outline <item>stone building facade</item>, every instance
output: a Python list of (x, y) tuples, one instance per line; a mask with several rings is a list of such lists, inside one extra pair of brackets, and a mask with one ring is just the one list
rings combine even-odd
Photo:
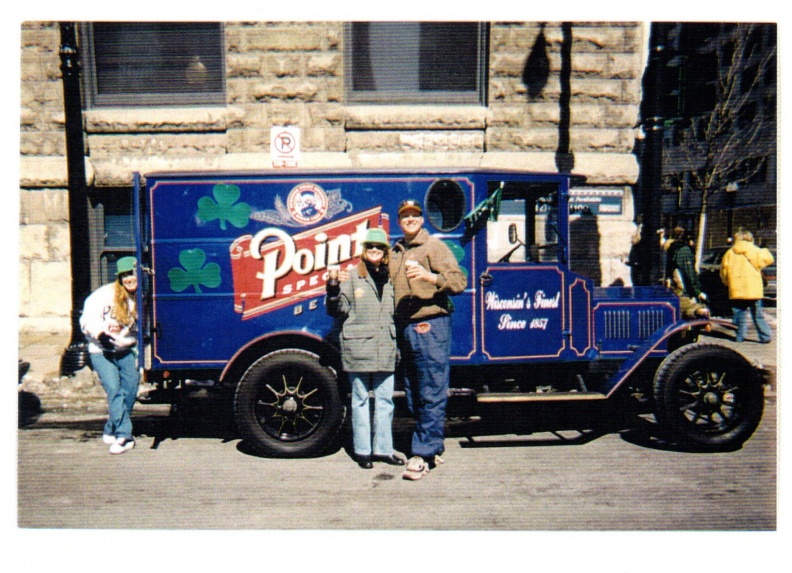
[[(566, 167), (585, 177), (585, 190), (614, 189), (623, 194), (618, 214), (598, 218), (594, 237), (580, 236), (575, 241), (596, 241), (600, 261), (595, 263), (598, 284), (629, 283), (629, 269), (625, 264), (635, 227), (632, 188), (638, 177), (638, 159), (634, 156), (649, 29), (642, 23), (574, 23), (494, 22), (487, 24), (485, 99), (481, 104), (350, 104), (345, 86), (344, 22), (225, 22), (223, 26), (225, 105), (84, 107), (85, 167), (92, 197), (108, 192), (130, 191), (134, 171), (142, 174), (156, 170), (271, 169), (270, 136), (271, 126), (299, 126), (301, 134), (301, 167), (414, 167), (455, 166), (558, 171), (559, 150), (565, 151)], [(71, 314), (69, 232), (66, 151), (63, 96), (59, 51), (60, 33), (58, 22), (27, 22), (22, 25), (21, 56), (19, 330), (69, 331)], [(539, 46), (546, 52), (546, 80), (537, 94), (525, 82), (526, 61)], [(97, 287), (101, 276), (91, 277)]]

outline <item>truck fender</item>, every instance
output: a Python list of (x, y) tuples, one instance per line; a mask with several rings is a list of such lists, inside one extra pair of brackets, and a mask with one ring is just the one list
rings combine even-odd
[(659, 348), (673, 336), (688, 329), (695, 328), (710, 330), (714, 324), (730, 329), (737, 330), (731, 322), (721, 319), (714, 319), (710, 318), (681, 321), (669, 325), (657, 331), (645, 340), (643, 344), (636, 349), (633, 354), (622, 363), (618, 371), (614, 373), (605, 385), (602, 390), (609, 399), (641, 364), (649, 357), (665, 351)]
[(238, 350), (227, 363), (220, 376), (219, 382), (224, 385), (235, 386), (246, 369), (256, 360), (262, 356), (279, 350), (290, 349), (303, 350), (314, 354), (319, 357), (320, 361), (333, 369), (337, 374), (340, 370), (340, 352), (334, 345), (315, 334), (303, 331), (281, 331), (276, 333), (268, 333), (252, 340)]

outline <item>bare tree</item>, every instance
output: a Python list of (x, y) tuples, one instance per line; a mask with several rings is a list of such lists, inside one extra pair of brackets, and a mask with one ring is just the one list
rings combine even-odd
[[(775, 122), (775, 111), (767, 108), (775, 106), (775, 96), (766, 94), (766, 75), (775, 72), (776, 43), (768, 47), (758, 40), (762, 37), (760, 24), (738, 24), (732, 28), (730, 41), (713, 42), (711, 46), (700, 46), (701, 50), (709, 53), (715, 60), (713, 64), (716, 71), (714, 107), (710, 110), (691, 118), (691, 125), (678, 131), (675, 145), (665, 148), (663, 162), (674, 167), (674, 171), (686, 173), (688, 184), (692, 191), (701, 193), (697, 239), (696, 262), (697, 267), (702, 255), (707, 222), (707, 211), (715, 194), (736, 190), (765, 167), (766, 155), (760, 152), (767, 147), (762, 140), (768, 133), (768, 122)], [(688, 98), (699, 97), (697, 93), (687, 93)]]

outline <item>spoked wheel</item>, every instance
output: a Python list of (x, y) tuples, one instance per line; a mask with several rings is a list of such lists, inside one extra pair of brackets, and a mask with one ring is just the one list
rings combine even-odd
[(672, 438), (683, 444), (708, 449), (737, 449), (755, 432), (763, 414), (764, 392), (759, 374), (742, 355), (728, 348), (719, 345), (702, 343), (683, 346), (668, 356), (657, 371), (654, 382), (654, 394), (656, 413), (659, 424), (671, 434)]
[(235, 414), (237, 425), (246, 442), (260, 454), (276, 457), (296, 457), (318, 455), (330, 446), (344, 418), (344, 409), (339, 396), (333, 372), (320, 364), (316, 355), (298, 350), (285, 350), (270, 354), (257, 360), (245, 373), (239, 383), (235, 398)]

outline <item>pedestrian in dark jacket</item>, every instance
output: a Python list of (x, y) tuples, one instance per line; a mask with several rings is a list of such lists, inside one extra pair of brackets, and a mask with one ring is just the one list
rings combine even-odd
[(702, 291), (700, 282), (695, 269), (695, 257), (686, 231), (680, 227), (676, 227), (673, 232), (672, 239), (664, 243), (663, 247), (666, 251), (666, 272), (667, 286), (673, 290), (680, 299), (680, 307), (684, 318), (705, 318), (710, 316), (709, 309), (706, 305), (707, 297)]
[[(330, 315), (343, 321), (340, 340), (343, 366), (349, 377), (352, 388), (352, 418), (354, 455), (361, 468), (369, 469), (373, 467), (372, 461), (383, 461), (392, 465), (404, 465), (404, 461), (394, 453), (392, 434), (394, 375), (397, 355), (396, 332), (394, 321), (394, 292), (388, 270), (389, 241), (383, 229), (369, 229), (365, 237), (363, 257), (357, 267), (339, 284), (328, 281), (326, 303), (327, 311)], [(374, 399), (373, 440), (369, 401), (369, 390), (373, 390)]]

